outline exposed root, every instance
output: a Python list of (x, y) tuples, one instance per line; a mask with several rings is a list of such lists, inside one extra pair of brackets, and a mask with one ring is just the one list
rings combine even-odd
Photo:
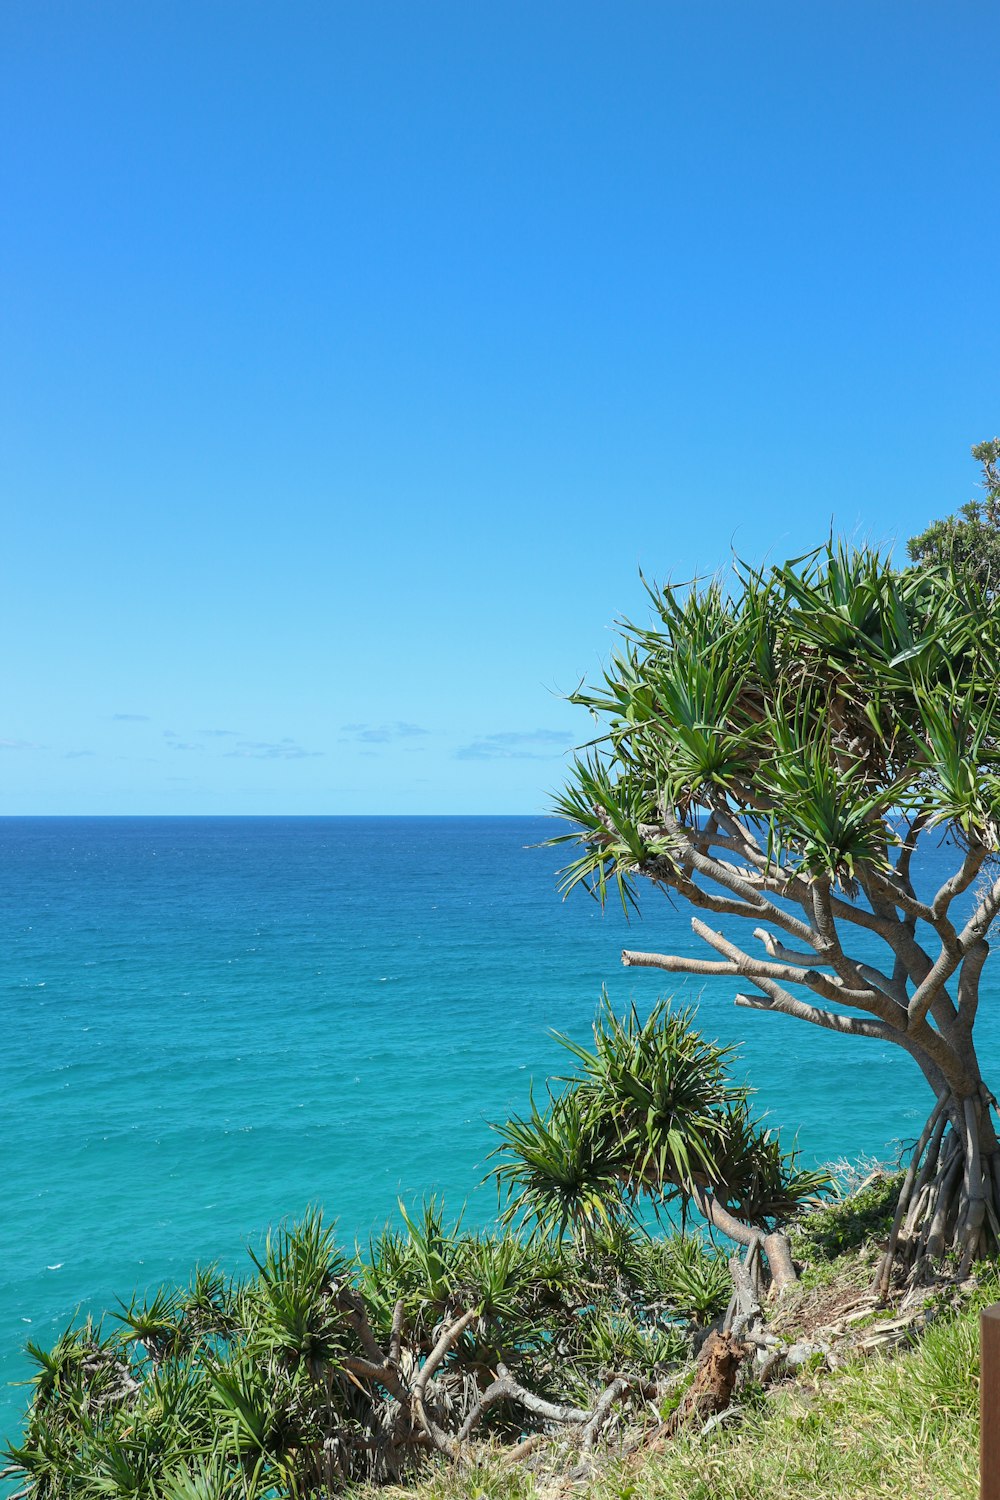
[(1000, 1244), (1000, 1157), (988, 1112), (994, 1100), (981, 1089), (982, 1096), (959, 1101), (951, 1095), (940, 1097), (913, 1151), (902, 1186), (893, 1225), (874, 1278), (873, 1292), (880, 1301), (886, 1301), (896, 1271), (904, 1272), (909, 1285), (917, 1285), (938, 1273), (949, 1250), (957, 1253), (957, 1280), (964, 1281), (976, 1260), (992, 1254)]

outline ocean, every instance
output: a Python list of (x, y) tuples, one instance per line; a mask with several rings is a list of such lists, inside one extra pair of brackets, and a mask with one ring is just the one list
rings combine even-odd
[[(698, 1005), (705, 1033), (743, 1044), (736, 1070), (756, 1086), (758, 1104), (812, 1162), (893, 1154), (919, 1133), (929, 1101), (911, 1062), (893, 1049), (732, 1007), (733, 981), (683, 979), (619, 966), (622, 945), (705, 953), (690, 931), (690, 912), (648, 889), (630, 926), (618, 906), (603, 912), (580, 890), (563, 902), (555, 882), (565, 852), (537, 846), (561, 827), (547, 818), (0, 818), (0, 972), (4, 1025), (0, 1086), (5, 1164), (0, 1246), (0, 1434), (15, 1436), (25, 1401), (25, 1338), (48, 1345), (79, 1311), (101, 1313), (137, 1289), (186, 1279), (197, 1261), (237, 1270), (265, 1228), (321, 1204), (349, 1246), (426, 1193), (437, 1193), (468, 1226), (491, 1222), (496, 1192), (481, 1184), (494, 1143), (489, 1124), (517, 1111), (569, 1062), (551, 1031), (586, 1040), (603, 984), (617, 1007), (671, 993)], [(979, 1042), (988, 1077), (1000, 1074), (999, 977), (984, 990)]]

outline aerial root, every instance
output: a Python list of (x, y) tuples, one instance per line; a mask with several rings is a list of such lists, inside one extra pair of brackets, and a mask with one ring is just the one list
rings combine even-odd
[[(948, 1251), (957, 1252), (957, 1278), (964, 1281), (976, 1260), (987, 1256), (1000, 1242), (1000, 1153), (994, 1144), (984, 1153), (982, 1108), (988, 1108), (992, 1100), (978, 1106), (975, 1099), (939, 1098), (913, 1151), (901, 1189), (893, 1225), (874, 1277), (873, 1290), (880, 1302), (887, 1298), (895, 1270), (905, 1270), (911, 1285), (939, 1271), (943, 1259)], [(987, 1125), (989, 1141), (996, 1140)]]
[[(914, 1149), (900, 1193), (895, 1216), (887, 1245), (876, 1274), (874, 1290), (879, 1299), (884, 1299), (888, 1291), (893, 1267), (905, 1220), (907, 1240), (929, 1198), (929, 1179), (935, 1167), (947, 1119), (943, 1100), (939, 1099)], [(925, 1150), (927, 1154), (921, 1166)]]

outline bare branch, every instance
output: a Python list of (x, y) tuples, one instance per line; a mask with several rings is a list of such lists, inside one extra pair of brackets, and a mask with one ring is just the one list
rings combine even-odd
[[(884, 940), (896, 956), (897, 966), (904, 991), (906, 979), (918, 986), (932, 969), (932, 960), (915, 935), (915, 918), (900, 919), (888, 898), (861, 871), (859, 878), (875, 914), (871, 926)], [(931, 1005), (930, 1012), (942, 1032), (948, 1032), (956, 1018), (956, 1011), (946, 988), (942, 985)], [(839, 916), (839, 903), (833, 899), (831, 906)]]
[[(940, 991), (965, 959), (985, 943), (985, 934), (1000, 909), (1000, 881), (996, 882), (984, 896), (960, 934), (956, 934), (953, 926), (943, 914), (951, 900), (969, 885), (986, 857), (975, 859), (967, 856), (960, 871), (942, 886), (933, 905), (942, 909), (935, 925), (942, 936), (942, 948), (939, 956), (915, 991), (908, 1006), (911, 1027), (927, 1015)], [(960, 982), (960, 991), (968, 998), (971, 979), (974, 973), (977, 979), (986, 955), (984, 951), (981, 962), (972, 965), (964, 985)]]
[(667, 836), (674, 842), (680, 862), (692, 869), (714, 883), (721, 886), (746, 903), (767, 919), (805, 941), (809, 940), (808, 927), (767, 900), (761, 876), (751, 876), (750, 872), (741, 872), (735, 867), (705, 855), (692, 844), (689, 833), (678, 820), (668, 815), (665, 819)]
[(851, 990), (840, 979), (832, 979), (815, 968), (804, 968), (754, 959), (719, 933), (715, 932), (698, 919), (692, 919), (692, 927), (696, 934), (729, 959), (735, 970), (741, 977), (774, 979), (786, 984), (794, 984), (806, 987), (836, 1003), (850, 1004), (880, 1014), (884, 1008), (885, 997), (870, 988)]
[(971, 945), (962, 963), (958, 985), (958, 1024), (967, 1035), (971, 1032), (978, 1009), (980, 994), (980, 977), (989, 953), (989, 945), (984, 939)]
[(941, 886), (932, 901), (931, 909), (937, 919), (945, 917), (952, 901), (970, 887), (982, 867), (989, 852), (984, 844), (970, 844), (960, 869)]
[(441, 1430), (426, 1411), (425, 1398), (427, 1384), (448, 1353), (456, 1346), (464, 1332), (479, 1315), (476, 1308), (468, 1311), (444, 1329), (414, 1380), (411, 1395), (412, 1411), (423, 1429), (441, 1451), (451, 1454), (454, 1450), (454, 1440)]
[(759, 983), (764, 995), (740, 993), (733, 998), (736, 1006), (765, 1012), (785, 1014), (821, 1027), (848, 1035), (869, 1037), (875, 1039), (894, 1042), (905, 1046), (905, 1039), (901, 1033), (885, 1023), (828, 1011), (799, 1000), (768, 980)]
[(399, 1401), (407, 1400), (407, 1393), (397, 1369), (387, 1362), (376, 1364), (356, 1356), (351, 1356), (343, 1359), (343, 1368), (354, 1376), (374, 1382), (380, 1385)]
[(959, 940), (964, 948), (971, 948), (973, 944), (985, 938), (990, 926), (1000, 910), (1000, 880), (997, 880), (982, 898), (963, 930)]
[(337, 1304), (347, 1325), (355, 1332), (364, 1350), (368, 1360), (373, 1366), (384, 1367), (387, 1361), (385, 1354), (378, 1344), (368, 1320), (364, 1302), (360, 1295), (355, 1289), (348, 1286), (342, 1286), (337, 1295)]
[(865, 872), (869, 880), (892, 905), (905, 912), (908, 916), (925, 922), (940, 932), (940, 920), (928, 904), (919, 900), (907, 891), (899, 881), (869, 866)]
[(752, 904), (730, 897), (724, 897), (704, 890), (672, 866), (669, 874), (665, 875), (659, 862), (654, 860), (639, 866), (639, 873), (657, 884), (667, 885), (695, 906), (723, 915), (732, 915), (752, 919), (760, 919), (762, 912), (759, 904)]
[(606, 1425), (614, 1402), (622, 1397), (631, 1387), (631, 1380), (626, 1376), (618, 1376), (611, 1383), (596, 1403), (593, 1413), (583, 1429), (581, 1446), (584, 1452), (591, 1451), (602, 1429)]
[(398, 1364), (400, 1358), (401, 1346), (405, 1317), (405, 1304), (403, 1299), (398, 1299), (395, 1305), (390, 1334), (388, 1360), (394, 1365)]
[(957, 970), (962, 959), (962, 949), (955, 945), (942, 947), (941, 953), (925, 977), (917, 987), (908, 1004), (908, 1026), (911, 1031), (920, 1023), (924, 1021), (928, 1013), (947, 981)]
[[(803, 965), (818, 964), (833, 968), (835, 961), (833, 956), (798, 952), (785, 948), (766, 929), (756, 928), (752, 935), (762, 942), (769, 956), (781, 963)], [(878, 969), (855, 960), (847, 960), (853, 972), (862, 980), (873, 987), (882, 990), (890, 1000), (905, 1006), (905, 975), (889, 977)]]
[(821, 956), (814, 952), (799, 952), (786, 948), (778, 942), (770, 932), (762, 928), (755, 928), (752, 935), (762, 942), (769, 956), (777, 962), (785, 964), (809, 966), (819, 964), (830, 967), (831, 959), (827, 956)]
[(712, 1191), (696, 1183), (692, 1188), (692, 1200), (700, 1213), (707, 1221), (733, 1241), (746, 1247), (762, 1244), (765, 1237), (765, 1231), (761, 1226), (746, 1223), (729, 1212)]
[(925, 807), (919, 810), (910, 823), (898, 857), (895, 869), (897, 878), (911, 895), (916, 895), (910, 879), (910, 864), (920, 836), (927, 825), (930, 811)]
[[(829, 902), (830, 908), (833, 917), (874, 932), (889, 942), (888, 930), (892, 927), (900, 925), (894, 912), (890, 915), (876, 910), (868, 911), (863, 907), (830, 894)], [(871, 900), (870, 894), (866, 888), (864, 875), (860, 875), (861, 884)], [(873, 909), (876, 902), (872, 901)]]
[(457, 1435), (458, 1444), (467, 1441), (488, 1410), (503, 1400), (511, 1400), (533, 1414), (553, 1422), (583, 1424), (592, 1420), (594, 1413), (568, 1405), (563, 1405), (550, 1402), (521, 1386), (511, 1377), (505, 1366), (499, 1364), (497, 1378), (486, 1388), (476, 1406), (470, 1411)]

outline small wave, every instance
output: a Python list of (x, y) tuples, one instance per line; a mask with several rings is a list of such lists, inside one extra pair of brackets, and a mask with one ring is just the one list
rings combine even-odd
[(64, 1263), (61, 1262), (45, 1266), (47, 1270), (51, 1271), (55, 1271), (62, 1268)]

